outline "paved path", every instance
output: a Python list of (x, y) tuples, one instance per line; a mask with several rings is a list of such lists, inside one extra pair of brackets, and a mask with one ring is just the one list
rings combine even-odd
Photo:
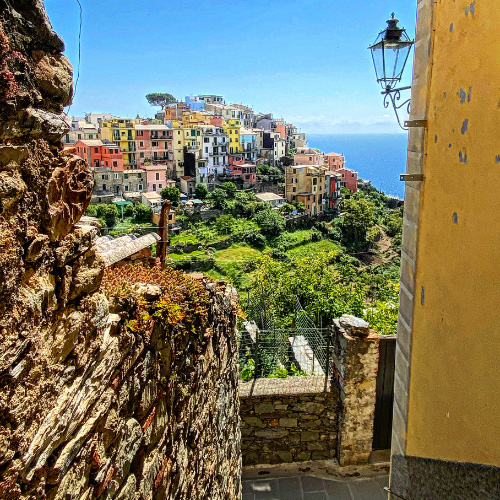
[(388, 485), (388, 476), (385, 475), (367, 479), (352, 479), (344, 481), (322, 479), (310, 476), (306, 476), (269, 479), (247, 480), (243, 481), (243, 500), (387, 500), (387, 493), (382, 489)]

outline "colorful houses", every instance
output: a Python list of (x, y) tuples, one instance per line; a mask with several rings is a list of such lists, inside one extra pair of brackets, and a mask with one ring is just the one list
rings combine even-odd
[[(272, 114), (255, 113), (253, 109), (242, 104), (226, 104), (222, 95), (201, 94), (186, 97), (185, 102), (169, 103), (154, 119), (122, 118), (109, 114), (87, 114), (85, 118), (75, 117), (72, 121), (72, 129), (64, 139), (67, 144), (76, 146), (77, 154), (86, 159), (95, 170), (95, 194), (102, 200), (108, 197), (132, 196), (128, 193), (148, 193), (160, 194), (163, 188), (177, 184), (187, 193), (192, 193), (196, 184), (202, 182), (211, 188), (231, 177), (238, 180), (244, 188), (253, 188), (257, 182), (257, 164), (267, 164), (286, 169), (285, 198), (294, 203), (301, 201), (306, 205), (306, 212), (312, 215), (336, 208), (340, 200), (340, 189), (346, 186), (353, 194), (357, 189), (357, 172), (346, 168), (344, 155), (335, 153), (325, 154), (318, 150), (308, 147), (305, 133), (299, 132), (297, 127), (281, 118), (276, 120)], [(286, 167), (293, 164), (292, 170)]]
[(101, 139), (119, 144), (123, 156), (125, 169), (134, 169), (138, 168), (137, 150), (135, 141), (136, 137), (135, 125), (135, 121), (127, 118), (116, 118), (109, 121), (103, 121), (101, 128)]
[(334, 152), (324, 155), (324, 160), (330, 170), (336, 170), (344, 167), (345, 163), (345, 159), (343, 154), (333, 153)]
[(75, 145), (77, 155), (86, 160), (90, 166), (94, 168), (103, 167), (107, 167), (114, 171), (124, 171), (124, 166), (123, 157), (120, 148), (117, 144), (97, 139), (91, 140), (78, 140)]
[(172, 169), (174, 157), (173, 152), (173, 130), (165, 125), (159, 124), (142, 123), (135, 125), (136, 137), (136, 149), (139, 154), (137, 158), (138, 167), (142, 169), (145, 165), (158, 164), (169, 165)]
[(315, 165), (320, 166), (324, 164), (324, 153), (323, 153), (316, 149), (310, 148), (298, 147), (294, 155), (294, 165)]
[(325, 208), (326, 193), (325, 182), (325, 178), (326, 168), (322, 166), (304, 165), (296, 165), (285, 168), (285, 197), (289, 203), (295, 203), (302, 202), (305, 206), (305, 212), (311, 215), (316, 215), (323, 212)]

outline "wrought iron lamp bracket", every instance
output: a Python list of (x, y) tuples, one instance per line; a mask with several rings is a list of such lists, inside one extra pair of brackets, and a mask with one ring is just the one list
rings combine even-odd
[(389, 108), (389, 105), (392, 104), (398, 123), (401, 129), (408, 130), (408, 127), (402, 125), (398, 112), (400, 109), (405, 107), (408, 114), (410, 113), (411, 98), (408, 99), (401, 103), (398, 101), (401, 101), (401, 92), (406, 90), (410, 90), (411, 86), (404, 87), (391, 89), (390, 88), (382, 92), (381, 94), (384, 95), (384, 108)]

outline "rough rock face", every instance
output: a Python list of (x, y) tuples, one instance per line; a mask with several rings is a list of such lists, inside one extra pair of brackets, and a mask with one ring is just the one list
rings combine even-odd
[[(101, 286), (105, 263), (93, 246), (100, 229), (79, 221), (91, 198), (92, 178), (89, 166), (81, 159), (61, 151), (60, 137), (69, 128), (62, 112), (72, 96), (72, 68), (62, 52), (64, 44), (51, 28), (41, 0), (0, 0), (0, 498), (7, 499), (117, 498), (240, 499), (239, 426), (234, 332), (235, 316), (232, 291), (209, 282), (177, 277), (187, 288), (195, 286), (203, 302), (203, 321), (193, 323), (183, 313), (184, 290), (180, 289), (165, 302), (166, 287), (141, 283), (118, 301), (112, 288)], [(158, 315), (136, 317), (140, 308), (160, 310)]]

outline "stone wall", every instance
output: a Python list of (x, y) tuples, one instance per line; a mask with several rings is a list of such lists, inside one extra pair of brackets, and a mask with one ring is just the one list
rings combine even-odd
[(372, 450), (376, 395), (376, 383), (378, 370), (379, 350), (379, 336), (370, 328), (367, 322), (349, 315), (344, 315), (340, 318), (334, 320), (333, 355), (333, 367), (334, 381), (340, 392), (339, 430), (338, 441), (338, 458), (340, 466), (368, 463)]
[(297, 377), (296, 383), (291, 387), (287, 379), (270, 379), (258, 380), (254, 385), (251, 396), (245, 394), (244, 388), (240, 404), (243, 465), (284, 463), (335, 458), (337, 444), (338, 394), (334, 391), (321, 392), (324, 385), (324, 379), (319, 380), (318, 392), (307, 393), (312, 390), (310, 377)]
[(62, 110), (71, 100), (72, 68), (63, 54), (64, 44), (51, 28), (41, 0), (0, 0), (0, 219), (0, 498), (5, 499), (88, 499), (92, 498), (141, 499), (205, 499), (240, 499), (240, 464), (235, 329), (235, 301), (232, 288), (178, 273), (142, 267), (105, 270), (105, 263), (93, 245), (99, 229), (88, 223), (77, 224), (91, 199), (92, 179), (90, 168), (81, 158), (62, 152), (61, 135), (69, 128)]

